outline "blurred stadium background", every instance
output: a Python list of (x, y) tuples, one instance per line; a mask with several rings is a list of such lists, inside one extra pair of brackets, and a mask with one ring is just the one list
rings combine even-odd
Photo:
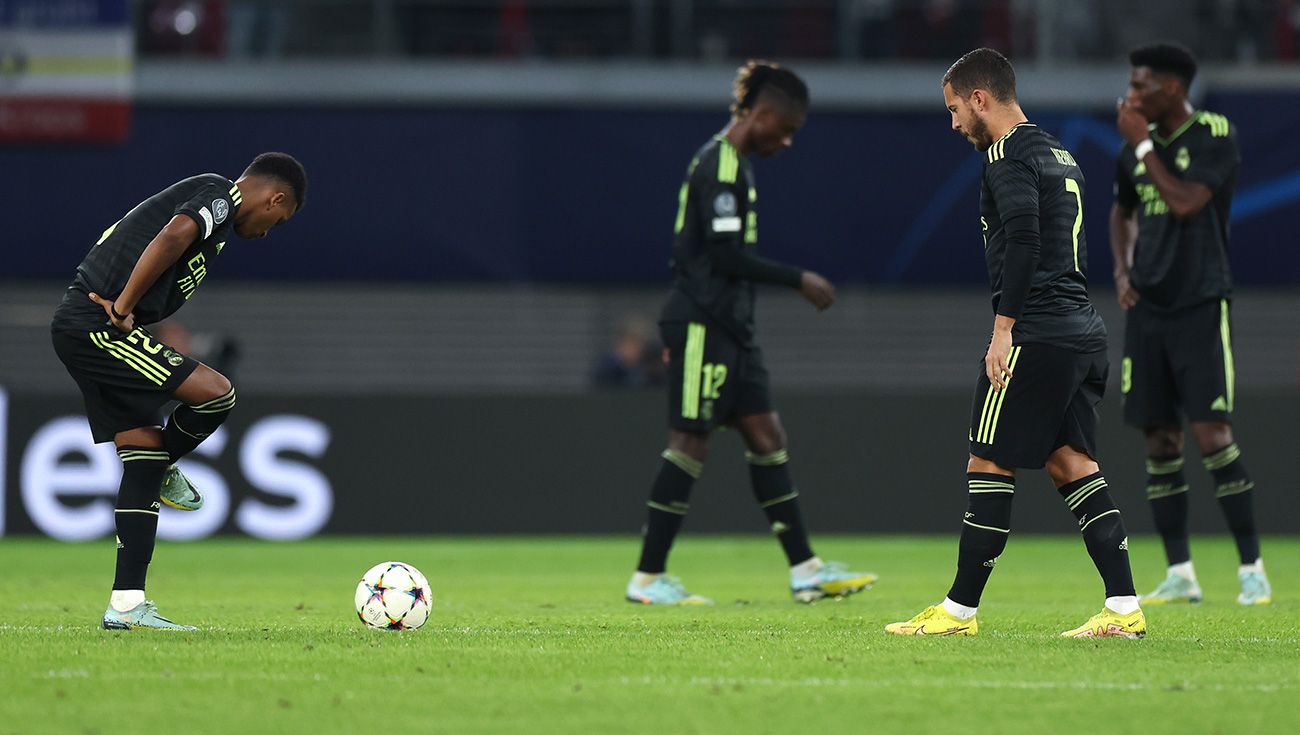
[[(264, 242), (231, 242), (200, 293), (160, 335), (233, 375), (241, 399), (231, 423), (188, 462), (210, 499), (201, 514), (163, 518), (164, 538), (195, 538), (225, 531), (285, 539), (328, 533), (636, 532), (664, 433), (662, 392), (653, 365), (654, 320), (665, 289), (676, 191), (693, 150), (724, 124), (736, 65), (752, 55), (787, 63), (810, 81), (814, 112), (790, 153), (757, 164), (763, 217), (761, 252), (824, 272), (841, 287), (841, 302), (823, 316), (778, 289), (761, 294), (759, 327), (814, 532), (951, 532), (962, 507), (967, 402), (991, 318), (975, 220), (979, 159), (948, 127), (938, 81), (952, 59), (980, 44), (1003, 49), (1017, 66), (1025, 110), (1075, 152), (1088, 180), (1085, 208), (1092, 290), (1118, 347), (1123, 321), (1112, 297), (1106, 227), (1118, 140), (1110, 111), (1128, 83), (1127, 48), (1166, 37), (1186, 42), (1204, 62), (1195, 101), (1237, 123), (1244, 160), (1233, 215), (1239, 438), (1258, 482), (1263, 531), (1300, 533), (1292, 438), (1300, 407), (1296, 391), (1300, 317), (1300, 257), (1295, 224), (1300, 184), (1300, 3), (1293, 0), (989, 0), (200, 0), (5, 0), (0, 3), (0, 457), (0, 532), (85, 540), (110, 534), (119, 467), (110, 447), (91, 445), (76, 389), (49, 347), (48, 320), (85, 249), (132, 205), (177, 179), (209, 170), (234, 176), (259, 151), (288, 150), (308, 166), (312, 193), (303, 214)], [(693, 507), (692, 531), (756, 531), (738, 440), (721, 436)], [(1116, 384), (1107, 403), (1103, 464), (1136, 532), (1151, 530), (1142, 493), (1141, 436), (1119, 424)], [(1044, 476), (1018, 501), (1017, 528), (1064, 532), (1072, 527)], [(1195, 531), (1221, 531), (1206, 479), (1193, 472)]]

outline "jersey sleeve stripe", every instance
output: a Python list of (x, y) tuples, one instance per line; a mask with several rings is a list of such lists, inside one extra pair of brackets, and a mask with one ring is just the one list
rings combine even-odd
[(719, 147), (718, 181), (725, 183), (735, 183), (737, 176), (739, 166), (739, 162), (736, 150), (728, 143), (723, 141)]

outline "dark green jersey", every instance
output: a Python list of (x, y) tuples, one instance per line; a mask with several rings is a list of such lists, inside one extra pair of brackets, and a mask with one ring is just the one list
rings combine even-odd
[(193, 295), (206, 276), (215, 256), (221, 252), (242, 200), (237, 186), (226, 177), (216, 174), (203, 174), (180, 181), (140, 203), (103, 233), (78, 267), (76, 275), (55, 315), (52, 327), (56, 329), (93, 329), (102, 327), (107, 319), (103, 309), (85, 296), (91, 292), (115, 300), (124, 289), (135, 266), (147, 246), (176, 215), (187, 215), (198, 225), (198, 237), (169, 269), (165, 270), (139, 301), (134, 310), (136, 322), (142, 326), (158, 322), (174, 313)]
[(1185, 220), (1176, 219), (1147, 174), (1145, 165), (1136, 159), (1132, 145), (1124, 144), (1117, 159), (1115, 198), (1122, 210), (1137, 213), (1138, 234), (1129, 281), (1147, 304), (1162, 309), (1177, 309), (1231, 297), (1232, 283), (1228, 257), (1229, 217), (1240, 159), (1235, 128), (1221, 115), (1203, 111), (1194, 113), (1182, 127), (1164, 139), (1150, 126), (1155, 154), (1173, 175), (1185, 181), (1199, 182), (1213, 190), (1213, 197), (1201, 211)]
[(670, 265), (675, 277), (669, 298), (661, 313), (661, 323), (709, 322), (720, 326), (746, 345), (752, 342), (754, 334), (755, 282), (766, 282), (798, 287), (803, 271), (758, 257), (753, 251), (757, 242), (757, 195), (751, 165), (723, 135), (716, 136), (699, 150), (689, 167), (679, 193), (679, 205), (675, 226), (675, 241)]
[(1086, 353), (1106, 349), (1105, 326), (1089, 300), (1086, 281), (1087, 251), (1082, 212), (1084, 177), (1074, 159), (1057, 139), (1029, 122), (1016, 125), (986, 151), (982, 179), (980, 212), (994, 313), (1017, 318), (1013, 330), (1014, 344), (1040, 343)]

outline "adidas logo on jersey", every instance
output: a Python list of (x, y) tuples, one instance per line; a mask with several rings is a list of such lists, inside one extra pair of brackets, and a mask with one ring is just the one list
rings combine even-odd
[(1223, 395), (1219, 395), (1212, 403), (1209, 410), (1216, 411), (1226, 411), (1228, 410), (1226, 401)]
[(1126, 536), (1121, 542), (1118, 548), (1119, 550), (1128, 551), (1128, 539)]

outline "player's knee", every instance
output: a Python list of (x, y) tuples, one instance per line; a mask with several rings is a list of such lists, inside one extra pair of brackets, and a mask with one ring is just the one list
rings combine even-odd
[(220, 373), (215, 371), (211, 371), (211, 379), (209, 382), (209, 395), (207, 400), (216, 399), (233, 393), (233, 386), (231, 382), (227, 377)]
[(1151, 427), (1146, 430), (1146, 441), (1149, 456), (1170, 456), (1181, 454), (1183, 447), (1183, 435), (1181, 429), (1170, 427)]
[(760, 455), (772, 454), (787, 448), (787, 437), (784, 429), (774, 412), (760, 417), (749, 417), (741, 421), (740, 425), (748, 451), (753, 454)]
[(971, 454), (968, 460), (967, 473), (978, 473), (995, 474), (1007, 476), (1015, 476), (1015, 469), (1003, 467), (990, 460)]
[(114, 438), (115, 445), (119, 448), (125, 446), (154, 448), (162, 446), (162, 430), (157, 427), (140, 427), (117, 433)]
[(669, 435), (668, 450), (679, 452), (701, 463), (707, 460), (709, 448), (709, 434), (673, 431)]
[(1044, 467), (1053, 481), (1059, 487), (1079, 478), (1100, 472), (1097, 462), (1087, 455), (1076, 450), (1068, 451), (1059, 450), (1050, 456)]
[(1233, 443), (1234, 441), (1230, 425), (1224, 422), (1194, 422), (1191, 427), (1201, 454), (1210, 454)]
[(222, 374), (213, 371), (209, 379), (204, 382), (203, 388), (198, 394), (195, 401), (189, 404), (194, 409), (206, 408), (215, 409), (219, 406), (226, 411), (233, 408), (235, 400), (235, 392), (231, 381)]

